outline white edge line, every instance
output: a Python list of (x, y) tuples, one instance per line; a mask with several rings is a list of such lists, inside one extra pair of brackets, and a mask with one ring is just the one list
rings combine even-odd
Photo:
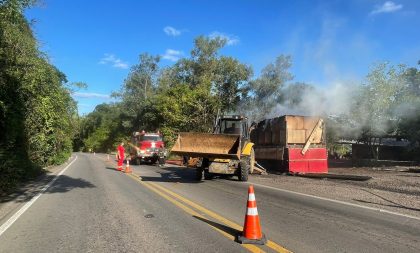
[(77, 155), (76, 155), (74, 160), (55, 176), (55, 178), (50, 181), (47, 185), (43, 187), (41, 191), (34, 197), (22, 207), (11, 217), (2, 225), (0, 227), (0, 236), (29, 208), (52, 184), (58, 179), (58, 177), (62, 175), (77, 159)]
[(378, 208), (370, 207), (356, 204), (348, 202), (331, 199), (323, 197), (316, 196), (308, 194), (301, 193), (293, 191), (283, 189), (264, 185), (256, 183), (249, 183), (247, 184), (252, 184), (261, 187), (275, 190), (292, 194), (294, 194), (302, 196), (309, 197), (322, 200), (350, 206), (362, 208), (366, 209), (380, 212), (395, 215), (413, 219), (420, 220), (420, 217), (413, 216), (400, 213), (386, 210)]

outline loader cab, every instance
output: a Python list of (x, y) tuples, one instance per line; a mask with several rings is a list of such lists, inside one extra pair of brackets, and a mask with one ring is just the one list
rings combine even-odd
[(229, 134), (241, 135), (241, 139), (245, 139), (249, 138), (248, 127), (247, 118), (239, 115), (234, 115), (232, 116), (224, 116), (220, 118), (218, 122), (218, 126), (216, 128), (216, 133)]

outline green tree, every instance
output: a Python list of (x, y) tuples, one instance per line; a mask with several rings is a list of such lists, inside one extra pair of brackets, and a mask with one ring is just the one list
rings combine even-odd
[(219, 50), (226, 45), (226, 39), (218, 37), (214, 38), (199, 36), (194, 40), (194, 47), (191, 52), (191, 57), (182, 59), (177, 62), (172, 69), (172, 84), (188, 84), (192, 89), (197, 88), (201, 90), (207, 90), (208, 96), (214, 96), (217, 101), (215, 111), (220, 111), (224, 113), (230, 112), (236, 108), (242, 96), (245, 92), (247, 82), (252, 74), (252, 69), (251, 67), (241, 63), (236, 59), (232, 57), (223, 56), (219, 55)]
[(47, 56), (38, 50), (38, 46), (29, 24), (23, 14), (24, 9), (31, 6), (35, 1), (3, 0), (0, 4), (0, 116), (1, 120), (0, 127), (0, 191), (10, 188), (18, 181), (34, 175), (40, 172), (40, 168), (48, 165), (60, 163), (68, 158), (72, 149), (72, 138), (75, 123), (76, 105), (64, 83), (67, 81), (64, 74), (48, 62)]
[[(416, 68), (412, 67), (404, 71), (403, 77), (406, 82), (406, 87), (405, 91), (406, 103), (395, 111), (401, 116), (401, 120), (399, 126), (399, 134), (410, 140), (414, 147), (417, 147), (417, 154), (420, 150), (418, 146), (420, 143), (420, 70)], [(419, 63), (420, 66), (420, 60)]]
[(133, 66), (126, 80), (125, 80), (120, 93), (114, 95), (121, 98), (123, 111), (122, 112), (124, 120), (123, 125), (127, 131), (132, 131), (143, 124), (143, 116), (146, 105), (149, 104), (156, 92), (159, 68), (158, 64), (160, 60), (160, 56), (153, 56), (147, 53), (144, 53), (139, 56), (139, 63)]
[(274, 62), (269, 64), (262, 69), (260, 76), (256, 79), (249, 82), (247, 89), (247, 97), (242, 101), (240, 110), (249, 116), (252, 121), (258, 121), (264, 119), (279, 102), (279, 98), (281, 98), (282, 91), (287, 82), (291, 81), (293, 77), (289, 70), (292, 64), (291, 56), (279, 55)]
[(162, 120), (159, 126), (164, 135), (165, 139), (170, 146), (173, 142), (178, 132), (186, 132), (191, 131), (208, 132), (212, 129), (213, 119), (215, 113), (215, 101), (213, 97), (209, 96), (208, 91), (202, 88), (191, 89), (188, 84), (179, 84), (158, 95), (156, 103), (157, 113)]
[(391, 135), (395, 135), (398, 131), (399, 115), (395, 115), (395, 109), (399, 106), (404, 103), (407, 96), (406, 91), (406, 83), (403, 77), (405, 71), (405, 67), (401, 65), (397, 67), (392, 66), (388, 63), (382, 63), (374, 66), (371, 72), (367, 75), (366, 82), (355, 96), (353, 109), (351, 113), (351, 117), (361, 131), (361, 138), (367, 140), (373, 137)]
[(80, 150), (87, 151), (92, 150), (96, 152), (107, 152), (110, 150), (115, 150), (117, 143), (123, 140), (127, 141), (130, 133), (126, 131), (122, 124), (124, 120), (121, 107), (121, 104), (104, 104), (106, 103), (96, 106), (94, 111), (85, 116), (80, 119), (80, 123), (79, 132), (74, 141), (75, 150), (79, 151)]

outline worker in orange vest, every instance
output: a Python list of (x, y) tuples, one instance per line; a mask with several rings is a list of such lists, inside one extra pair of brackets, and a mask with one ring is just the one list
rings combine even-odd
[(123, 169), (124, 154), (125, 152), (124, 146), (124, 142), (121, 142), (117, 149), (117, 153), (118, 165), (117, 169), (118, 171), (122, 171)]

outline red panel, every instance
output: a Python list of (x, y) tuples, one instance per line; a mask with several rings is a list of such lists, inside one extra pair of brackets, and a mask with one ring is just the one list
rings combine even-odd
[(302, 155), (301, 152), (302, 148), (288, 148), (289, 152), (289, 160), (311, 159), (327, 159), (327, 152), (326, 148), (309, 148), (305, 154), (306, 155)]
[(290, 173), (328, 173), (327, 152), (326, 148), (316, 148), (308, 149), (304, 156), (301, 153), (301, 148), (288, 148), (288, 158), (289, 169), (288, 167)]

